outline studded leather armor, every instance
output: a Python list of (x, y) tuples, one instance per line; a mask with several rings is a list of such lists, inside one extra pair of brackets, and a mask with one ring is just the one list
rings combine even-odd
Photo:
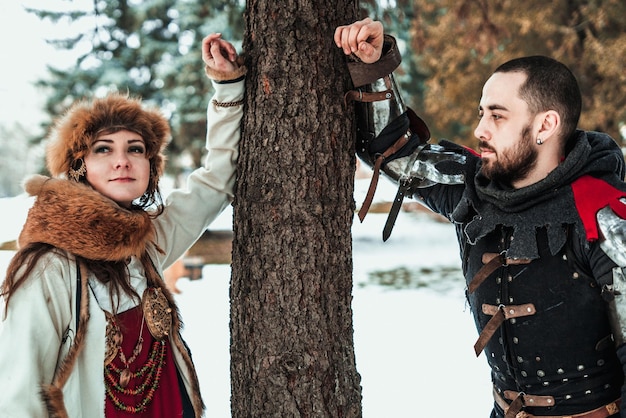
[[(506, 317), (485, 345), (484, 352), (492, 371), (492, 378), (496, 389), (500, 392), (507, 390), (536, 395), (548, 395), (553, 397), (555, 406), (527, 409), (528, 413), (558, 415), (573, 414), (593, 409), (619, 398), (623, 378), (621, 366), (617, 358), (605, 302), (602, 296), (602, 287), (612, 279), (610, 274), (596, 280), (586, 266), (579, 261), (588, 257), (577, 241), (577, 237), (572, 236), (563, 249), (553, 256), (548, 249), (545, 229), (538, 232), (539, 258), (535, 260), (503, 261), (468, 298), (478, 330), (482, 332), (493, 317), (495, 311), (501, 309)], [(500, 228), (467, 249), (465, 275), (470, 280), (484, 265), (485, 258), (493, 254), (505, 254), (512, 235), (506, 228)], [(604, 268), (611, 272), (612, 261), (602, 258), (597, 262), (607, 264)]]
[[(516, 395), (524, 395), (523, 411), (529, 414), (555, 416), (582, 413), (608, 404), (619, 398), (624, 378), (613, 333), (626, 327), (621, 319), (612, 319), (616, 297), (612, 290), (616, 263), (602, 248), (603, 237), (592, 234), (597, 214), (603, 203), (594, 193), (596, 180), (624, 196), (626, 188), (620, 180), (624, 161), (606, 157), (618, 149), (609, 137), (579, 131), (574, 147), (569, 156), (545, 181), (521, 190), (501, 189), (480, 175), (480, 158), (451, 143), (442, 143), (448, 151), (462, 153), (467, 161), (464, 168), (465, 185), (440, 185), (412, 190), (412, 195), (437, 212), (445, 215), (454, 222), (461, 250), (462, 266), (467, 285), (466, 294), (479, 334), (475, 349), (477, 355), (485, 354), (490, 367), (495, 392), (510, 403)], [(592, 154), (596, 160), (586, 166), (579, 163), (579, 156)], [(598, 174), (598, 165), (606, 171), (601, 180), (586, 173)], [(493, 416), (502, 416), (502, 409), (496, 406)]]

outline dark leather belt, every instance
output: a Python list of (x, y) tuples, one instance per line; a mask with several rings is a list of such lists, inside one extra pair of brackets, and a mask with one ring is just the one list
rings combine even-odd
[(531, 395), (509, 391), (504, 392), (505, 398), (514, 401), (510, 404), (493, 388), (493, 394), (495, 402), (502, 408), (505, 413), (505, 418), (598, 418), (606, 418), (618, 413), (620, 408), (621, 397), (613, 402), (590, 411), (571, 415), (547, 416), (541, 415), (541, 416), (530, 414), (515, 407), (516, 401), (521, 400), (521, 406), (532, 406), (545, 407), (554, 405), (554, 398), (551, 396), (545, 396)]

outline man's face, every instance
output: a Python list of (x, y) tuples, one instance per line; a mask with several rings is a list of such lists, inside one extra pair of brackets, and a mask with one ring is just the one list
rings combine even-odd
[(479, 139), (482, 162), (481, 172), (488, 178), (515, 187), (521, 186), (528, 175), (536, 167), (537, 157), (537, 152), (534, 135), (532, 131), (532, 122), (533, 118), (526, 102), (519, 97), (518, 92), (521, 85), (526, 79), (526, 75), (518, 72), (510, 73), (496, 73), (491, 76), (484, 85), (479, 107), (479, 122), (473, 134)]

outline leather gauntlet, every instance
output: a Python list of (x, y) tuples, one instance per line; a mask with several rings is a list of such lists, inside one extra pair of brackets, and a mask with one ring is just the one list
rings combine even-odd
[(347, 65), (355, 88), (345, 94), (345, 103), (354, 103), (356, 126), (356, 153), (362, 161), (373, 169), (372, 179), (368, 192), (359, 212), (361, 222), (369, 210), (381, 172), (391, 180), (398, 183), (398, 191), (393, 203), (383, 234), (383, 241), (389, 237), (405, 195), (412, 189), (430, 186), (437, 183), (452, 184), (463, 184), (464, 178), (462, 174), (455, 175), (443, 174), (435, 165), (445, 160), (451, 160), (462, 164), (466, 161), (462, 155), (446, 152), (441, 146), (428, 144), (430, 132), (424, 121), (411, 109), (405, 106), (392, 72), (400, 65), (401, 59), (395, 39), (389, 35), (385, 35), (383, 54), (377, 63), (365, 64), (354, 57)]

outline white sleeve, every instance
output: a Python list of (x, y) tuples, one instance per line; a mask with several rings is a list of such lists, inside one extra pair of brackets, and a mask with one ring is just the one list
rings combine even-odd
[[(166, 253), (160, 261), (161, 267), (166, 268), (183, 255), (208, 227), (213, 220), (232, 202), (236, 165), (240, 135), (240, 125), (243, 112), (242, 102), (244, 93), (244, 80), (231, 83), (214, 83), (215, 93), (208, 106), (206, 147), (208, 151), (204, 166), (193, 171), (188, 177), (186, 188), (173, 191), (166, 200), (164, 213), (155, 220), (157, 243)], [(223, 106), (228, 103), (236, 104), (232, 106)]]

